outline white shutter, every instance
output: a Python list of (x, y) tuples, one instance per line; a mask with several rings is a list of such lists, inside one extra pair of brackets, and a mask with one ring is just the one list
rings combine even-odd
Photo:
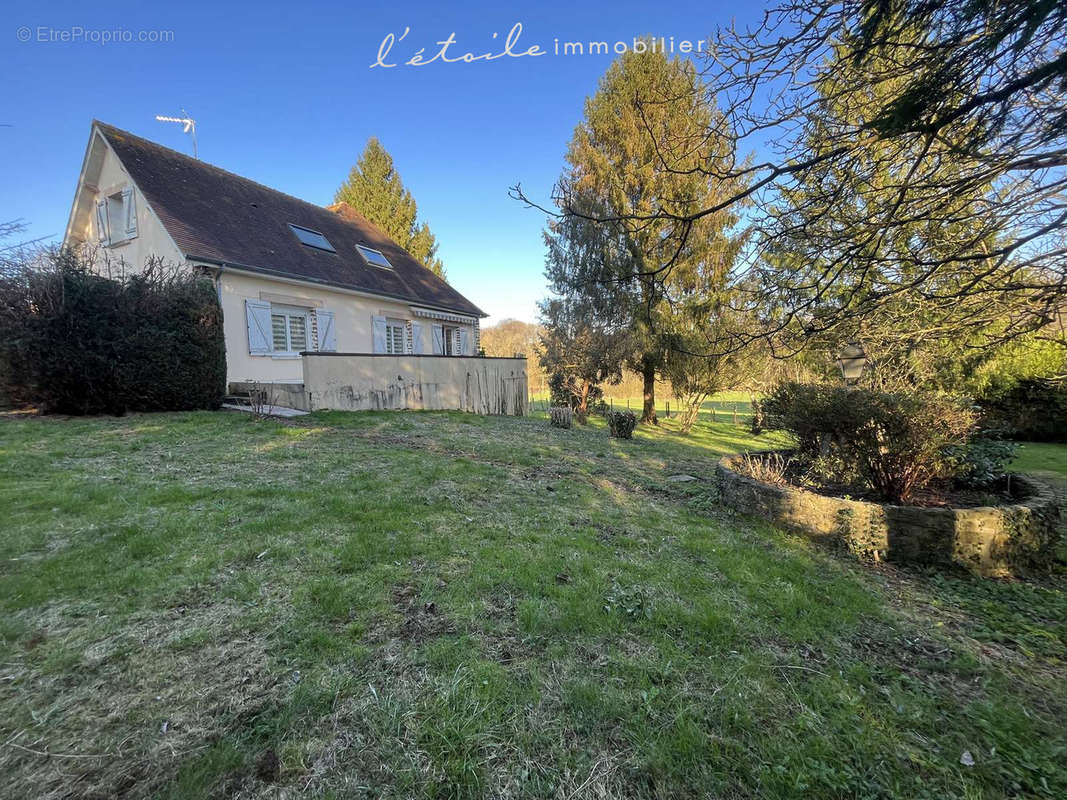
[(372, 327), (373, 353), (387, 353), (386, 342), (386, 321), (385, 317), (374, 315), (372, 318)]
[(97, 200), (96, 209), (96, 214), (98, 238), (100, 242), (106, 244), (109, 240), (107, 205), (106, 199)]
[(444, 355), (444, 339), (443, 326), (438, 324), (432, 324), (432, 333), (433, 355)]
[(458, 351), (460, 355), (467, 356), (472, 355), (470, 348), (470, 331), (466, 328), (459, 328), (460, 347)]
[(334, 322), (334, 312), (317, 309), (315, 313), (318, 332), (318, 348), (320, 351), (335, 352), (337, 348), (336, 330)]
[(411, 323), (411, 332), (413, 343), (413, 354), (423, 354), (424, 350), (421, 325), (419, 322), (413, 321)]
[(254, 354), (271, 353), (273, 349), (271, 331), (271, 307), (269, 302), (246, 299), (246, 316), (248, 332), (249, 353)]
[(122, 193), (125, 224), (125, 232), (128, 238), (136, 237), (137, 233), (137, 221), (135, 195), (132, 187), (124, 189)]

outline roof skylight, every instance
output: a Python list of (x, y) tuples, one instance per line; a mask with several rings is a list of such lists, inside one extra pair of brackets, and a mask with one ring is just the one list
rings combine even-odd
[(392, 265), (381, 251), (361, 245), (357, 244), (357, 247), (361, 254), (367, 262), (375, 266), (392, 269)]
[(311, 247), (333, 253), (336, 252), (334, 248), (325, 236), (321, 233), (289, 223), (290, 228), (296, 236), (302, 243)]

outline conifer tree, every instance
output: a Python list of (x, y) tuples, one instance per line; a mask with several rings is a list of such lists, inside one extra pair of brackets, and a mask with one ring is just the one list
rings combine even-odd
[[(567, 154), (567, 165), (556, 193), (567, 202), (564, 217), (551, 223), (546, 238), (549, 248), (546, 273), (552, 293), (567, 299), (569, 308), (578, 308), (608, 336), (625, 331), (631, 345), (624, 364), (643, 377), (643, 422), (656, 423), (655, 380), (663, 375), (681, 313), (713, 314), (741, 243), (734, 229), (739, 219), (735, 211), (714, 212), (680, 225), (661, 214), (683, 218), (736, 191), (739, 179), (724, 183), (710, 179), (710, 171), (718, 165), (734, 163), (734, 153), (726, 137), (709, 133), (717, 114), (692, 63), (648, 50), (624, 54), (609, 67), (594, 96), (587, 100), (584, 119), (576, 129)], [(658, 142), (673, 141), (671, 154), (660, 151)], [(672, 168), (664, 167), (669, 156)]]
[(404, 185), (390, 155), (376, 137), (371, 137), (357, 163), (351, 170), (348, 178), (335, 192), (335, 202), (347, 203), (373, 222), (415, 258), (440, 277), (445, 278), (444, 266), (437, 256), (438, 242), (424, 220), (421, 224), (417, 221), (417, 204), (411, 193)]

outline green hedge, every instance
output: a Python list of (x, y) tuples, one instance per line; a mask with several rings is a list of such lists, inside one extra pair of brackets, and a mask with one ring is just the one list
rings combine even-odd
[(984, 423), (990, 427), (1002, 429), (1014, 438), (1021, 440), (1049, 442), (1067, 442), (1067, 386), (1036, 380), (1023, 380), (1007, 390), (988, 397), (979, 397), (977, 401), (982, 411)]
[(29, 405), (51, 413), (85, 414), (218, 408), (225, 391), (225, 354), (221, 312), (214, 286), (208, 278), (150, 263), (142, 273), (117, 280), (101, 277), (69, 252), (53, 255), (45, 269), (23, 269), (0, 280), (0, 393), (16, 405)]

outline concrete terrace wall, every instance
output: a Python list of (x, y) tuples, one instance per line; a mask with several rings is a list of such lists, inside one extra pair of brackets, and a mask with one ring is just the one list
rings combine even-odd
[(359, 410), (394, 409), (460, 410), (481, 414), (525, 415), (528, 409), (527, 359), (412, 355), (401, 356), (335, 353), (308, 353), (303, 356), (303, 382), (310, 409)]
[(228, 383), (228, 393), (242, 395), (256, 391), (265, 393), (265, 404), (305, 411), (312, 410), (309, 406), (306, 392), (302, 383), (255, 382), (248, 381), (238, 381)]
[(717, 476), (722, 502), (735, 510), (750, 513), (816, 538), (844, 545), (854, 552), (893, 561), (938, 564), (956, 563), (982, 576), (1010, 576), (1020, 569), (1045, 566), (1051, 561), (1058, 538), (1059, 505), (1053, 491), (1044, 484), (1022, 476), (1012, 477), (1022, 497), (1015, 505), (959, 509), (887, 505), (825, 496), (793, 487), (780, 487), (760, 482), (732, 470), (737, 456), (722, 459), (717, 466)]

